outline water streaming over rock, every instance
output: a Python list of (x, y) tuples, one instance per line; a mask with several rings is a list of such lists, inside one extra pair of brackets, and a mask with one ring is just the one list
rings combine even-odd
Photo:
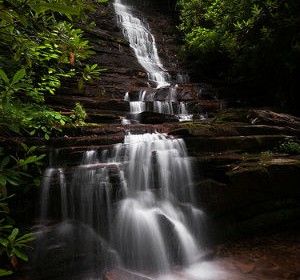
[[(193, 181), (191, 160), (187, 155), (185, 144), (183, 140), (169, 137), (165, 134), (149, 133), (138, 135), (129, 134), (125, 136), (124, 143), (114, 145), (113, 149), (98, 152), (93, 150), (85, 152), (80, 165), (66, 168), (61, 167), (46, 169), (44, 178), (41, 202), (41, 229), (39, 241), (39, 258), (38, 265), (42, 266), (41, 259), (47, 259), (55, 253), (57, 259), (61, 258), (64, 263), (69, 269), (69, 273), (76, 271), (78, 262), (84, 262), (83, 268), (97, 275), (107, 269), (118, 267), (151, 275), (161, 275), (169, 272), (174, 265), (190, 265), (196, 262), (201, 256), (202, 252), (199, 245), (203, 215), (202, 211), (195, 207), (193, 201)], [(51, 227), (48, 221), (55, 222)], [(76, 244), (75, 248), (72, 239)]]
[(123, 31), (124, 35), (129, 42), (132, 49), (133, 49), (138, 61), (147, 72), (149, 81), (156, 83), (157, 87), (170, 86), (170, 77), (169, 73), (165, 70), (160, 60), (154, 36), (153, 36), (147, 23), (142, 21), (141, 19), (134, 15), (134, 11), (130, 6), (123, 4), (121, 0), (115, 0), (114, 5), (118, 20), (121, 24)]
[[(182, 102), (178, 107), (178, 102), (176, 94), (177, 86), (172, 84), (171, 76), (163, 66), (159, 57), (156, 42), (147, 22), (137, 15), (135, 9), (127, 3), (125, 5), (124, 0), (115, 0), (114, 5), (118, 20), (124, 35), (133, 50), (138, 61), (148, 74), (148, 80), (151, 82), (156, 84), (157, 89), (162, 88), (167, 88), (169, 92), (167, 98), (163, 101), (155, 99), (155, 95), (147, 98), (148, 103), (153, 102), (150, 107), (146, 102), (146, 97), (148, 94), (146, 90), (142, 90), (138, 100), (132, 101), (126, 93), (124, 100), (130, 102), (131, 114), (138, 114), (147, 111), (152, 111), (163, 114), (177, 115), (180, 121), (192, 120), (192, 115), (188, 113), (186, 103)], [(180, 83), (188, 82), (188, 74), (178, 74), (176, 80)]]
[[(168, 275), (176, 267), (187, 267), (197, 262), (203, 254), (200, 243), (202, 239), (204, 215), (202, 211), (195, 207), (193, 188), (192, 162), (187, 153), (184, 141), (159, 133), (133, 134), (127, 133), (123, 142), (107, 149), (85, 151), (79, 165), (52, 166), (46, 170), (42, 184), (40, 225), (38, 226), (34, 274), (34, 279), (100, 279), (117, 268), (138, 275), (147, 275), (147, 279), (158, 279), (164, 276), (171, 279)], [(171, 77), (160, 62), (154, 36), (153, 36), (147, 23), (136, 16), (134, 10), (120, 0), (115, 0), (114, 7), (125, 36), (128, 40), (139, 62), (146, 70), (150, 81), (156, 84), (156, 88), (149, 90), (141, 89), (133, 101), (128, 91), (123, 98), (130, 103), (131, 114), (136, 114), (146, 111), (177, 115), (180, 120), (190, 120), (193, 116), (188, 114), (187, 102), (178, 101), (177, 85), (171, 85)], [(178, 83), (187, 82), (188, 76), (180, 74), (177, 78)], [(124, 119), (123, 124), (129, 124), (129, 120)], [(125, 278), (127, 279), (146, 279), (142, 278)]]

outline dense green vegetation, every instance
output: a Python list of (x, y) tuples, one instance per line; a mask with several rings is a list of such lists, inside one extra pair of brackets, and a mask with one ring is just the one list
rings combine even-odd
[(297, 78), (300, 72), (300, 3), (296, 0), (257, 0), (253, 1), (249, 0), (240, 1), (230, 0), (178, 0), (181, 21), (180, 28), (184, 35), (185, 47), (184, 52), (197, 78), (206, 78), (223, 80), (229, 84), (240, 84), (237, 98), (243, 98), (247, 91), (250, 96), (263, 98), (266, 105), (276, 104), (297, 112), (299, 101), (299, 84)]
[[(72, 125), (82, 124), (86, 115), (80, 104), (76, 104), (72, 115), (65, 116), (45, 105), (45, 97), (55, 93), (65, 81), (70, 79), (77, 81), (79, 89), (83, 88), (84, 84), (99, 76), (101, 70), (98, 65), (87, 65), (86, 61), (93, 53), (88, 42), (79, 26), (83, 25), (87, 27), (94, 24), (89, 21), (87, 14), (106, 1), (80, 0), (0, 0), (0, 127), (1, 137), (26, 136), (35, 136), (42, 137), (48, 140), (53, 132), (58, 131), (58, 133), (65, 124)], [(26, 249), (34, 237), (18, 224), (20, 216), (30, 213), (25, 204), (26, 197), (34, 195), (34, 190), (38, 187), (45, 156), (42, 151), (42, 147), (28, 146), (20, 142), (14, 147), (1, 147), (0, 154), (0, 276), (6, 276), (12, 274), (13, 270), (17, 270), (20, 262), (27, 261)], [(18, 200), (22, 201), (24, 208), (20, 210), (15, 208)]]

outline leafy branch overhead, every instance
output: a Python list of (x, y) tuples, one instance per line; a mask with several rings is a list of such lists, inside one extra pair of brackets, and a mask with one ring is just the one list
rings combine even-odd
[(0, 13), (1, 17), (0, 24), (0, 88), (1, 92), (0, 101), (0, 125), (5, 126), (10, 130), (16, 133), (24, 133), (43, 135), (49, 140), (51, 132), (68, 123), (72, 123), (72, 119), (64, 116), (43, 104), (48, 94), (54, 94), (66, 80), (71, 79), (77, 80), (80, 89), (84, 89), (84, 84), (98, 78), (103, 70), (97, 65), (88, 65), (85, 61), (93, 54), (88, 41), (84, 38), (83, 30), (74, 26), (88, 23), (87, 12), (92, 11), (98, 4), (91, 0), (61, 1), (54, 0), (44, 1), (29, 0), (27, 1), (19, 0), (0, 1)]

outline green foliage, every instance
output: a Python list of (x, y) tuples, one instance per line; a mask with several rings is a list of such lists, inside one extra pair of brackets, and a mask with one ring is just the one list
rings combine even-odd
[(94, 79), (94, 78), (98, 78), (101, 72), (106, 71), (106, 69), (100, 69), (98, 65), (96, 64), (92, 64), (94, 65), (86, 65), (84, 69), (82, 74), (82, 78), (86, 81), (90, 81)]
[[(63, 63), (69, 63), (74, 66), (76, 60), (80, 62), (88, 57), (94, 53), (90, 49), (88, 40), (83, 39), (83, 30), (74, 28), (72, 24), (64, 21), (59, 22), (53, 26), (53, 30), (50, 32), (46, 32), (40, 36), (45, 39), (46, 44), (55, 46), (55, 48), (59, 53), (59, 61)], [(74, 57), (74, 61), (70, 61), (72, 54)]]
[(292, 139), (287, 139), (282, 143), (280, 144), (277, 150), (280, 152), (295, 155), (299, 155), (300, 153), (300, 144), (299, 142)]
[(68, 18), (72, 18), (72, 16), (78, 16), (84, 11), (84, 7), (83, 6), (85, 2), (86, 1), (53, 1), (53, 0), (48, 2), (46, 1), (29, 1), (29, 5), (30, 7), (37, 15), (46, 13), (47, 12), (56, 12), (64, 15), (68, 17)]
[(4, 269), (0, 269), (0, 277), (8, 276), (13, 274), (13, 271)]
[(107, 70), (105, 69), (100, 68), (97, 64), (92, 64), (94, 65), (86, 65), (84, 69), (83, 70), (82, 75), (78, 82), (78, 86), (79, 90), (82, 90), (84, 88), (84, 84), (92, 81), (93, 80), (98, 79), (102, 71), (103, 72)]
[[(108, 1), (80, 0), (0, 0), (0, 135), (7, 138), (14, 136), (31, 137), (29, 136), (44, 137), (47, 141), (54, 132), (60, 132), (63, 126), (67, 124), (79, 125), (84, 123), (86, 113), (80, 104), (76, 104), (72, 116), (65, 116), (46, 105), (45, 100), (48, 95), (53, 95), (68, 80), (76, 83), (80, 80), (83, 88), (85, 83), (97, 78), (102, 71), (98, 65), (86, 65), (86, 59), (93, 54), (89, 42), (84, 37), (83, 31), (78, 26), (90, 26), (88, 13), (94, 10), (97, 5)], [(33, 239), (33, 235), (21, 233), (22, 226), (16, 226), (17, 221), (16, 217), (19, 210), (23, 214), (25, 209), (18, 210), (14, 208), (38, 186), (45, 155), (40, 152), (40, 147), (28, 146), (23, 143), (6, 149), (0, 147), (0, 255), (1, 261), (6, 257), (6, 264), (1, 263), (0, 276), (8, 276), (13, 272), (17, 265), (18, 260), (27, 261), (26, 248)]]
[[(16, 187), (21, 185), (28, 180), (31, 181), (34, 175), (41, 174), (41, 168), (43, 164), (43, 159), (45, 158), (45, 154), (40, 154), (38, 146), (33, 146), (29, 147), (25, 144), (21, 144), (20, 148), (19, 146), (21, 157), (19, 154), (15, 154), (14, 156), (7, 154), (4, 149), (0, 146), (0, 208), (4, 209), (5, 206), (1, 207), (1, 203), (3, 203), (12, 196), (8, 196), (7, 186)], [(7, 210), (3, 212), (8, 212)], [(26, 183), (29, 184), (29, 182)]]
[(75, 124), (83, 124), (87, 116), (87, 115), (84, 109), (80, 103), (76, 103), (72, 115), (70, 117)]
[(191, 62), (192, 66), (200, 77), (204, 75), (215, 78), (217, 77), (231, 81), (242, 81), (247, 82), (259, 92), (265, 95), (269, 93), (273, 100), (277, 100), (284, 105), (297, 106), (293, 104), (297, 99), (298, 83), (296, 78), (299, 72), (300, 52), (300, 2), (296, 0), (278, 1), (274, 0), (258, 1), (247, 0), (243, 1), (231, 0), (177, 0), (180, 11), (181, 23), (179, 27), (183, 34), (185, 39), (184, 53)]
[(27, 244), (33, 241), (34, 237), (32, 233), (25, 234), (20, 236), (20, 232), (18, 228), (13, 228), (9, 235), (6, 237), (0, 237), (0, 243), (2, 247), (0, 247), (0, 254), (2, 253), (1, 248), (6, 254), (9, 259), (16, 257), (22, 260), (23, 261), (28, 261), (28, 257), (25, 252), (24, 249), (29, 247)]
[(67, 123), (71, 123), (72, 119), (66, 117), (44, 105), (45, 97), (49, 94), (54, 94), (67, 79), (76, 79), (83, 89), (85, 82), (89, 82), (93, 79), (98, 78), (101, 71), (98, 65), (85, 66), (84, 61), (93, 54), (87, 40), (83, 38), (83, 31), (73, 25), (87, 21), (86, 12), (94, 9), (95, 3), (90, 0), (63, 1), (59, 0), (38, 1), (32, 0), (24, 1), (20, 0), (16, 1), (9, 0), (0, 4), (0, 13), (1, 17), (0, 24), (0, 118), (0, 125), (15, 133), (42, 136), (46, 139), (50, 138), (51, 133)]
[[(25, 144), (21, 144), (19, 148), (19, 152), (13, 156), (6, 153), (4, 149), (0, 147), (0, 256), (3, 260), (4, 254), (13, 270), (18, 264), (19, 260), (24, 261), (28, 260), (25, 250), (29, 248), (28, 244), (33, 240), (34, 236), (30, 233), (25, 234), (21, 233), (19, 229), (14, 226), (15, 222), (10, 216), (11, 214), (10, 204), (16, 196), (23, 196), (23, 193), (29, 190), (32, 185), (40, 185), (34, 178), (42, 173), (41, 171), (45, 155), (40, 153), (38, 147), (34, 146), (29, 147)], [(10, 275), (12, 270), (1, 269), (0, 276)]]
[(265, 152), (261, 152), (260, 155), (260, 161), (263, 163), (269, 161), (273, 158), (273, 154), (272, 151), (263, 151)]

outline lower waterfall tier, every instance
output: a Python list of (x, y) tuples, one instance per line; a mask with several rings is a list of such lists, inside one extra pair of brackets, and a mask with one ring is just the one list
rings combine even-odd
[[(51, 168), (46, 170), (42, 189), (41, 210), (41, 231), (38, 240), (38, 262), (55, 252), (55, 248), (62, 248), (75, 258), (84, 256), (87, 269), (91, 269), (93, 273), (102, 273), (104, 268), (119, 267), (151, 275), (160, 275), (170, 272), (174, 266), (188, 266), (200, 260), (204, 251), (200, 250), (205, 218), (204, 213), (193, 205), (193, 186), (192, 163), (187, 154), (184, 140), (157, 133), (148, 133), (137, 135), (128, 134), (122, 144), (117, 144), (110, 150), (104, 150), (100, 153), (92, 150), (85, 152), (81, 164), (73, 169), (71, 173), (66, 173), (63, 167)], [(68, 260), (66, 264), (73, 266), (74, 262)], [(54, 222), (55, 226), (49, 226)], [(102, 263), (99, 267), (99, 259)]]

